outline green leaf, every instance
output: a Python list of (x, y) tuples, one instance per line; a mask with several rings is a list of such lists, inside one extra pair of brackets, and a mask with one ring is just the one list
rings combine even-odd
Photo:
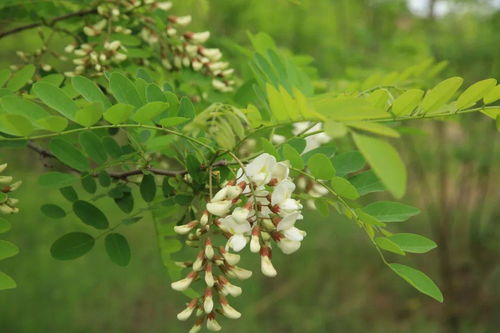
[(336, 176), (344, 176), (351, 173), (358, 171), (364, 167), (365, 161), (361, 153), (357, 151), (351, 151), (336, 155), (331, 159), (333, 164), (336, 171)]
[(5, 68), (0, 70), (0, 87), (2, 87), (9, 78), (11, 74), (10, 70)]
[(40, 127), (49, 131), (56, 132), (61, 132), (65, 130), (68, 125), (68, 120), (65, 118), (58, 116), (50, 116), (45, 118), (37, 120), (36, 122)]
[(186, 122), (190, 120), (189, 118), (181, 117), (171, 117), (167, 118), (164, 118), (159, 121), (159, 124), (163, 126), (164, 127), (170, 127), (179, 125)]
[(147, 123), (151, 123), (154, 118), (160, 115), (163, 111), (167, 109), (169, 105), (168, 103), (160, 102), (151, 102), (139, 108), (133, 115), (132, 119), (142, 124)]
[(76, 192), (72, 186), (67, 186), (65, 187), (59, 189), (61, 190), (59, 190), (61, 194), (67, 200), (71, 202), (78, 200), (78, 196)]
[(142, 197), (146, 202), (150, 202), (154, 200), (156, 193), (156, 185), (155, 180), (153, 175), (149, 174), (145, 174), (142, 179), (140, 186), (140, 192)]
[(420, 107), (424, 113), (432, 112), (437, 110), (448, 102), (458, 90), (463, 83), (463, 79), (459, 77), (452, 77), (441, 82), (429, 91), (428, 91), (421, 104)]
[(55, 86), (49, 83), (43, 82), (38, 82), (33, 85), (33, 90), (34, 94), (42, 100), (45, 104), (54, 109), (67, 118), (73, 120), (78, 109), (77, 105), (75, 103), (62, 89)]
[(15, 256), (19, 253), (19, 249), (17, 246), (10, 242), (4, 240), (0, 240), (0, 260)]
[(458, 98), (456, 104), (456, 108), (459, 110), (472, 106), (478, 101), (486, 95), (489, 91), (495, 87), (497, 82), (496, 79), (487, 79), (475, 83), (466, 89)]
[(155, 102), (153, 101), (167, 102), (167, 99), (164, 94), (160, 87), (153, 83), (152, 83), (147, 86), (146, 91), (146, 98), (147, 102)]
[(353, 132), (353, 138), (357, 146), (365, 158), (371, 166), (375, 173), (386, 187), (395, 197), (399, 198), (403, 196), (406, 190), (406, 184), (407, 176), (405, 166), (396, 150), (388, 143), (382, 140), (359, 134)]
[(324, 132), (333, 138), (340, 138), (345, 136), (348, 132), (348, 128), (344, 123), (335, 121), (334, 120), (330, 120), (324, 123)]
[(360, 208), (356, 208), (355, 211), (358, 216), (359, 220), (370, 225), (377, 226), (385, 226), (385, 224), (369, 214), (368, 214), (361, 209)]
[(411, 114), (413, 110), (417, 107), (421, 100), (424, 94), (423, 90), (417, 89), (411, 89), (406, 91), (396, 98), (393, 103), (392, 108), (392, 113), (398, 116), (402, 116)]
[(104, 119), (114, 125), (123, 123), (127, 121), (134, 110), (134, 106), (129, 104), (123, 104), (119, 103), (114, 105), (110, 108), (104, 113)]
[(81, 184), (85, 191), (91, 194), (95, 193), (97, 189), (97, 184), (93, 176), (91, 175), (86, 175), (81, 178)]
[(323, 216), (329, 216), (329, 208), (328, 201), (322, 198), (318, 198), (314, 200), (314, 205), (319, 213)]
[(66, 216), (66, 212), (59, 206), (54, 204), (45, 204), (40, 207), (42, 213), (46, 216), (51, 218), (58, 219), (64, 218)]
[(335, 192), (340, 196), (346, 198), (350, 200), (355, 200), (359, 198), (359, 194), (356, 188), (346, 179), (342, 177), (338, 177), (336, 176), (331, 179), (331, 185)]
[(92, 102), (101, 102), (104, 107), (108, 108), (111, 105), (108, 99), (97, 85), (89, 79), (85, 77), (81, 76), (76, 76), (71, 78), (71, 82), (74, 89), (84, 97), (87, 101)]
[(415, 288), (421, 292), (431, 297), (440, 302), (443, 302), (443, 296), (440, 290), (435, 284), (427, 275), (420, 271), (405, 265), (394, 263), (390, 263), (389, 266), (393, 271)]
[(379, 220), (385, 222), (401, 222), (405, 221), (414, 216), (419, 214), (420, 210), (414, 207), (397, 202), (386, 201), (372, 202), (362, 209), (369, 214), (375, 217)]
[(17, 287), (16, 283), (11, 277), (4, 273), (0, 271), (0, 290), (3, 290), (12, 289)]
[(79, 179), (76, 175), (58, 172), (51, 172), (44, 174), (39, 177), (38, 182), (40, 185), (52, 188), (62, 188), (71, 185), (79, 180)]
[(113, 95), (119, 103), (130, 104), (137, 108), (141, 106), (142, 102), (140, 97), (134, 85), (128, 78), (121, 74), (117, 73), (112, 73), (110, 76), (110, 89)]
[(325, 155), (321, 153), (316, 153), (310, 157), (307, 163), (312, 175), (318, 179), (326, 179), (328, 180), (335, 176), (336, 171), (333, 166), (329, 158)]
[(78, 200), (73, 203), (73, 209), (75, 213), (80, 219), (80, 220), (86, 224), (101, 230), (107, 229), (109, 227), (109, 223), (107, 218), (101, 210), (89, 202), (81, 200)]
[(7, 220), (1, 217), (0, 218), (0, 234), (9, 231), (11, 228), (11, 223)]
[(83, 149), (86, 154), (99, 165), (104, 164), (107, 160), (107, 154), (105, 149), (99, 137), (94, 133), (90, 131), (80, 133), (79, 138), (79, 142)]
[(32, 78), (35, 71), (35, 67), (33, 64), (29, 64), (14, 73), (8, 82), (6, 88), (12, 91), (16, 91), (20, 89), (26, 85)]
[(134, 200), (133, 195), (129, 192), (125, 192), (122, 197), (118, 198), (114, 198), (115, 202), (122, 211), (127, 214), (133, 211), (134, 205)]
[(0, 114), (0, 130), (12, 135), (19, 136), (29, 136), (33, 131), (33, 127), (31, 121), (27, 118), (21, 115), (13, 114)]
[(384, 237), (377, 237), (376, 239), (375, 237), (375, 242), (379, 248), (380, 248), (387, 251), (401, 255), (405, 255), (405, 253), (399, 246), (399, 245), (388, 238)]
[(38, 105), (32, 102), (15, 95), (9, 95), (1, 98), (0, 103), (2, 107), (7, 113), (14, 114), (22, 115), (26, 117), (30, 120), (36, 120), (50, 116), (48, 115), (50, 114)]
[(346, 122), (345, 124), (351, 127), (361, 130), (384, 136), (393, 137), (400, 137), (400, 135), (397, 131), (390, 127), (383, 125), (379, 123), (363, 121), (358, 121), (354, 122)]
[(63, 163), (67, 165), (80, 171), (84, 171), (89, 168), (89, 164), (87, 158), (75, 147), (70, 143), (64, 140), (59, 138), (55, 138), (50, 142), (49, 147), (51, 152)]
[(119, 158), (122, 154), (123, 152), (121, 148), (115, 140), (111, 137), (107, 136), (102, 139), (102, 141), (103, 145), (108, 154), (113, 158)]
[(95, 239), (90, 235), (86, 233), (80, 232), (73, 232), (62, 236), (53, 243), (50, 250), (52, 257), (59, 260), (70, 260), (78, 258), (84, 255), (90, 251), (94, 247), (95, 243)]
[(190, 99), (186, 97), (182, 97), (180, 101), (179, 109), (178, 112), (178, 116), (190, 119), (194, 118), (196, 114), (196, 111)]
[(304, 168), (304, 163), (301, 156), (300, 155), (295, 148), (288, 144), (283, 145), (283, 157), (287, 160), (289, 160), (292, 167), (301, 170)]
[(291, 146), (300, 154), (303, 152), (307, 144), (306, 140), (301, 138), (294, 138), (290, 140), (289, 139), (288, 144)]
[(104, 187), (107, 187), (111, 185), (111, 178), (109, 174), (105, 171), (104, 170), (99, 173), (98, 178), (100, 185)]
[(270, 141), (263, 137), (258, 137), (259, 145), (262, 151), (271, 155), (277, 158), (279, 158), (279, 156), (274, 146)]
[(399, 246), (403, 250), (407, 252), (414, 253), (425, 253), (437, 247), (437, 244), (433, 241), (423, 236), (417, 234), (407, 233), (399, 233), (389, 236), (388, 238)]
[(118, 265), (123, 267), (128, 265), (130, 261), (131, 257), (131, 253), (129, 245), (127, 239), (119, 233), (111, 233), (106, 236), (105, 241), (105, 245), (106, 251), (108, 255), (112, 262)]
[(498, 85), (487, 92), (483, 99), (485, 105), (486, 104), (491, 104), (497, 101), (498, 100), (500, 100), (500, 84)]
[(95, 124), (100, 120), (102, 115), (104, 111), (102, 102), (94, 102), (87, 105), (81, 109), (76, 112), (75, 117), (75, 121), (85, 127), (89, 127)]

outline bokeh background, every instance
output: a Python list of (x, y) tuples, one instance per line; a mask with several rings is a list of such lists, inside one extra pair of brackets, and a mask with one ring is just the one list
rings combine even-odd
[[(458, 120), (408, 124), (408, 134), (399, 143), (399, 149), (406, 159), (410, 174), (408, 192), (403, 201), (419, 207), (423, 213), (394, 230), (420, 233), (435, 240), (440, 246), (429, 254), (404, 258), (404, 262), (426, 271), (442, 288), (446, 302), (440, 304), (419, 294), (385, 267), (361, 231), (354, 225), (336, 215), (321, 217), (314, 211), (307, 211), (303, 227), (309, 232), (302, 249), (292, 256), (275, 255), (274, 260), (280, 274), (273, 280), (258, 275), (242, 284), (245, 293), (233, 303), (243, 314), (243, 320), (222, 322), (226, 332), (498, 332), (500, 328), (500, 205), (500, 154), (499, 135), (492, 121), (480, 115), (467, 115)], [(472, 0), (181, 0), (173, 1), (176, 15), (192, 13), (196, 28), (212, 31), (214, 46), (220, 46), (238, 69), (244, 60), (235, 45), (250, 45), (245, 31), (269, 33), (281, 47), (314, 59), (312, 65), (317, 68), (316, 78), (324, 85), (333, 86), (364, 78), (377, 71), (401, 70), (428, 57), (450, 61), (441, 77), (460, 75), (468, 82), (490, 77), (500, 79), (500, 1)], [(19, 288), (0, 293), (0, 333), (51, 332), (185, 332), (190, 325), (174, 319), (185, 298), (170, 289), (167, 276), (161, 264), (151, 220), (144, 220), (123, 230), (133, 246), (133, 260), (126, 269), (111, 264), (100, 244), (87, 256), (71, 262), (58, 262), (49, 256), (49, 246), (61, 234), (80, 228), (75, 220), (49, 220), (40, 213), (39, 205), (52, 202), (66, 205), (59, 192), (47, 192), (36, 185), (37, 175), (47, 167), (34, 153), (1, 149), (1, 161), (10, 163), (11, 174), (25, 182), (18, 195), (21, 199), (21, 213), (12, 218), (13, 230), (4, 236), (20, 246), (21, 254), (2, 263), (2, 268), (16, 278)], [(15, 61), (15, 50), (32, 50), (37, 44), (35, 31), (26, 32), (0, 40), (0, 64), (5, 65)], [(9, 6), (0, 9), (1, 31), (30, 21), (10, 16)], [(109, 201), (109, 209), (118, 218), (122, 217)], [(373, 195), (369, 201), (390, 197)], [(256, 269), (259, 263), (250, 261), (248, 265)]]

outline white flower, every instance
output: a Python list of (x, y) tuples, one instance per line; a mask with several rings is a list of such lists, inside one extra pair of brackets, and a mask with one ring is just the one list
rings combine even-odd
[(264, 275), (270, 277), (275, 277), (277, 274), (277, 272), (272, 263), (268, 255), (261, 255), (261, 270)]
[(221, 294), (219, 297), (220, 303), (222, 307), (222, 314), (228, 318), (233, 319), (237, 319), (241, 317), (241, 313), (236, 310), (230, 305), (229, 304), (225, 297), (224, 298)]
[(172, 6), (172, 3), (170, 2), (160, 2), (155, 5), (160, 9), (164, 11), (168, 11)]
[(289, 165), (288, 161), (284, 162), (278, 162), (273, 168), (271, 172), (271, 175), (272, 179), (276, 179), (277, 183), (281, 182), (283, 180), (288, 178), (289, 174)]
[(284, 238), (277, 241), (278, 246), (282, 251), (285, 254), (291, 254), (295, 252), (299, 249), (301, 245), (301, 241), (295, 241)]
[(222, 201), (208, 203), (206, 207), (209, 212), (214, 215), (222, 217), (227, 215), (233, 203), (229, 200), (224, 200)]
[(175, 23), (181, 25), (181, 26), (185, 26), (189, 24), (191, 22), (192, 18), (190, 15), (185, 15), (187, 16), (182, 16), (178, 17), (175, 19)]
[(221, 292), (223, 293), (221, 294), (227, 295), (229, 294), (234, 297), (240, 296), (242, 292), (241, 288), (230, 283), (224, 276), (220, 275), (218, 279), (220, 284), (222, 288)]
[(250, 244), (250, 248), (251, 252), (255, 253), (259, 252), (261, 248), (259, 239), (260, 229), (257, 225), (252, 231), (251, 239)]
[(294, 226), (296, 221), (301, 214), (297, 212), (286, 216), (278, 223), (277, 230), (280, 234), (279, 239), (276, 241), (281, 250), (286, 254), (290, 254), (296, 251), (300, 248), (301, 242), (306, 235), (306, 233), (299, 229)]
[(242, 223), (237, 223), (233, 216), (231, 215), (220, 220), (222, 229), (233, 234), (229, 239), (226, 246), (231, 248), (237, 252), (241, 251), (246, 245), (247, 241), (247, 237), (245, 235), (251, 231), (251, 227), (249, 222), (245, 221)]
[(188, 38), (198, 43), (205, 43), (208, 39), (210, 36), (210, 32), (208, 31), (204, 31), (206, 32), (201, 32), (189, 34), (189, 36)]
[(252, 271), (244, 269), (240, 267), (236, 266), (233, 266), (229, 268), (227, 272), (228, 276), (242, 280), (244, 280), (250, 278), (252, 275)]
[(292, 193), (295, 189), (295, 184), (289, 180), (287, 179), (282, 181), (275, 187), (271, 197), (271, 205), (279, 207), (279, 213), (282, 217), (293, 213), (301, 209), (302, 205), (298, 201), (291, 198)]
[(171, 284), (172, 289), (179, 291), (183, 291), (189, 288), (190, 285), (195, 278), (196, 278), (197, 274), (196, 272), (191, 272), (185, 278), (172, 283)]
[(223, 248), (225, 247), (220, 247), (219, 250), (222, 255), (227, 263), (231, 265), (236, 265), (240, 260), (240, 255), (232, 253), (230, 253)]
[(248, 216), (249, 218), (250, 211), (248, 208), (242, 207), (238, 207), (234, 209), (231, 215), (235, 222), (239, 224), (243, 224), (243, 223), (247, 222)]
[[(271, 180), (272, 176), (272, 170), (276, 163), (276, 158), (270, 154), (264, 153), (257, 157), (252, 161), (245, 167), (245, 173), (247, 178), (257, 186), (265, 185)], [(238, 176), (243, 174), (241, 168), (238, 172)]]
[(226, 200), (228, 189), (227, 187), (223, 187), (222, 189), (217, 192), (211, 200), (211, 202), (216, 202)]
[(199, 222), (195, 220), (186, 224), (177, 226), (174, 227), (174, 230), (177, 234), (184, 235), (190, 232), (198, 223)]
[(207, 288), (204, 295), (203, 309), (207, 314), (212, 312), (214, 305), (211, 288)]
[(221, 326), (219, 324), (215, 319), (215, 316), (209, 316), (207, 320), (207, 324), (206, 325), (208, 330), (213, 331), (219, 331), (221, 330)]
[(229, 185), (231, 186), (226, 186), (227, 190), (227, 198), (231, 200), (235, 199), (236, 198), (241, 194), (243, 190), (241, 186), (235, 185), (233, 186)]
[(191, 315), (196, 307), (198, 302), (198, 299), (193, 299), (187, 306), (184, 310), (177, 314), (177, 319), (183, 321), (187, 320)]

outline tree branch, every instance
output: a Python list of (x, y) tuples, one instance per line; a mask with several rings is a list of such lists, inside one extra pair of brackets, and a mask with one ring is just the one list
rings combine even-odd
[[(189, 172), (186, 170), (168, 170), (153, 168), (146, 168), (144, 169), (138, 169), (122, 172), (108, 172), (109, 176), (116, 179), (125, 179), (131, 176), (143, 174), (144, 171), (147, 171), (157, 175), (167, 176), (171, 177), (182, 176)], [(53, 158), (57, 159), (56, 156), (49, 151), (36, 145), (31, 142), (28, 142), (27, 147), (36, 152), (43, 158)], [(221, 160), (216, 162), (211, 165), (213, 167), (221, 166), (225, 166), (229, 164), (226, 160)], [(201, 169), (204, 170), (210, 167), (210, 166), (201, 165)], [(79, 170), (73, 169), (72, 170), (78, 173), (82, 173)], [(92, 176), (98, 176), (96, 173)]]
[(32, 29), (41, 26), (51, 26), (57, 23), (57, 22), (76, 17), (80, 17), (85, 16), (91, 14), (97, 14), (97, 9), (93, 8), (95, 9), (84, 10), (63, 15), (55, 18), (46, 23), (41, 22), (33, 23), (2, 32), (0, 32), (0, 38), (26, 30)]

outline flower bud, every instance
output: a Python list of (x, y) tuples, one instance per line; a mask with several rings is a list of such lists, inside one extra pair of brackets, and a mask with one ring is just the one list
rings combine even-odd
[(200, 251), (197, 256), (195, 261), (193, 263), (193, 270), (195, 271), (199, 271), (202, 269), (205, 256), (203, 251)]
[(183, 291), (189, 288), (190, 285), (197, 276), (197, 272), (190, 272), (185, 278), (172, 283), (171, 284), (172, 289), (179, 291)]
[(240, 255), (228, 252), (229, 251), (226, 251), (224, 247), (219, 247), (219, 251), (224, 258), (227, 263), (231, 265), (236, 265), (240, 260)]
[(250, 278), (252, 275), (252, 271), (244, 269), (240, 267), (236, 266), (230, 266), (228, 270), (227, 269), (227, 274), (231, 277), (243, 280)]
[(194, 299), (191, 300), (191, 301), (184, 310), (177, 314), (177, 319), (181, 321), (184, 321), (188, 319), (191, 315), (196, 307), (198, 303), (198, 299), (196, 298)]
[(210, 36), (210, 32), (208, 31), (204, 31), (206, 32), (200, 32), (196, 33), (190, 32), (184, 34), (184, 37), (189, 40), (191, 40), (196, 43), (205, 43), (208, 39)]
[(168, 1), (166, 2), (162, 2), (156, 3), (156, 7), (164, 11), (168, 11), (172, 6), (172, 2)]
[(200, 332), (203, 321), (204, 318), (200, 318), (198, 319), (197, 319), (194, 325), (189, 331), (189, 333), (195, 333)]
[(221, 326), (219, 324), (215, 319), (215, 315), (213, 312), (209, 314), (207, 319), (207, 323), (206, 325), (208, 330), (213, 331), (219, 331), (221, 330)]
[(192, 221), (186, 224), (177, 226), (174, 227), (174, 230), (177, 234), (184, 235), (190, 232), (198, 223), (197, 219)]
[(13, 178), (12, 176), (0, 176), (0, 184), (7, 184), (12, 182)]
[(270, 277), (275, 277), (277, 274), (277, 272), (272, 264), (271, 260), (270, 259), (271, 251), (269, 247), (263, 247), (260, 252), (261, 258), (261, 270), (264, 275)]
[(192, 19), (190, 15), (188, 15), (184, 16), (176, 17), (175, 23), (179, 25), (184, 26), (188, 25), (191, 21)]
[(228, 187), (223, 187), (222, 189), (218, 191), (210, 201), (211, 202), (213, 203), (221, 201), (226, 200), (227, 197)]
[(209, 212), (214, 215), (222, 217), (227, 215), (232, 205), (232, 202), (228, 200), (222, 200), (224, 201), (212, 202), (207, 204), (206, 207)]
[(7, 168), (8, 164), (6, 163), (2, 164), (0, 164), (0, 173), (1, 173)]
[(233, 319), (237, 319), (241, 317), (241, 313), (236, 310), (231, 306), (229, 304), (227, 300), (224, 296), (220, 295), (219, 296), (219, 300), (222, 307), (222, 314), (228, 318)]
[(205, 268), (205, 282), (208, 287), (213, 287), (215, 282), (214, 279), (212, 271), (212, 264), (210, 263), (208, 263)]
[(225, 295), (229, 294), (234, 297), (240, 296), (242, 292), (241, 288), (230, 283), (224, 276), (220, 275), (218, 278), (219, 285), (221, 286), (222, 290), (221, 292)]
[(253, 228), (251, 238), (250, 244), (250, 248), (251, 252), (256, 253), (258, 253), (261, 249), (259, 237), (260, 233), (260, 228), (257, 226)]
[(240, 196), (243, 190), (244, 189), (240, 186), (237, 185), (233, 186), (226, 186), (227, 190), (227, 198), (231, 200), (232, 200)]
[(214, 250), (210, 238), (207, 238), (205, 244), (205, 257), (209, 259), (210, 260), (213, 258), (214, 254)]
[(234, 209), (231, 215), (236, 222), (241, 224), (246, 222), (250, 213), (250, 211), (246, 206), (244, 207), (238, 207)]
[(203, 308), (205, 312), (207, 314), (212, 312), (214, 305), (212, 294), (212, 290), (209, 286), (205, 291), (204, 296)]

